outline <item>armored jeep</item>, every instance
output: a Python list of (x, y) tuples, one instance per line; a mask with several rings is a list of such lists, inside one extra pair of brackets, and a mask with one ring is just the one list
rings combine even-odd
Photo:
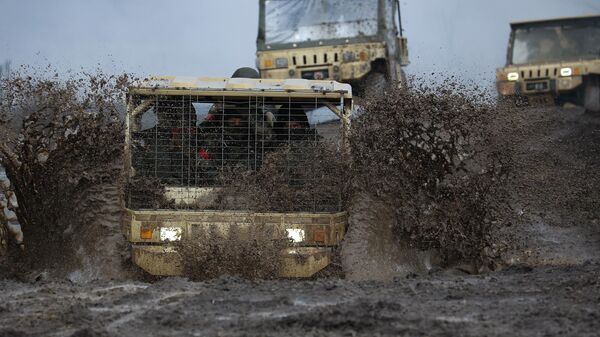
[(257, 63), (262, 79), (281, 79), (292, 78), (314, 80), (332, 80), (350, 83), (361, 93), (369, 89), (378, 90), (383, 88), (388, 81), (403, 81), (405, 77), (402, 67), (409, 64), (407, 44), (407, 40), (402, 34), (399, 0), (260, 0), (259, 31), (257, 41)]
[(600, 112), (600, 15), (587, 16), (512, 23), (506, 66), (497, 70), (496, 77), (497, 88), (500, 96), (517, 98), (522, 102), (548, 102), (561, 104), (568, 102), (583, 106), (589, 111)]

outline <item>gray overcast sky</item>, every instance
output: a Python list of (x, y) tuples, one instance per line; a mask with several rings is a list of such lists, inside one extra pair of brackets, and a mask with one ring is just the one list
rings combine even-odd
[[(257, 0), (43, 0), (0, 0), (0, 60), (11, 59), (14, 64), (52, 65), (60, 70), (75, 70), (100, 68), (109, 72), (132, 72), (140, 75), (155, 74), (229, 76), (236, 67), (254, 65), (255, 42), (257, 29), (258, 5)], [(448, 70), (472, 79), (492, 79), (496, 67), (503, 65), (509, 30), (508, 22), (515, 20), (600, 13), (600, 0), (401, 0), (405, 34), (408, 38), (412, 63), (407, 70), (410, 75)]]

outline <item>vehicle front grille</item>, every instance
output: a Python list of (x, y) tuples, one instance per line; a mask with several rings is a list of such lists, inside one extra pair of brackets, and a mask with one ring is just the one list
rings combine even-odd
[(522, 79), (527, 80), (531, 79), (535, 79), (550, 78), (557, 77), (559, 72), (559, 68), (555, 67), (540, 67), (536, 68), (532, 68), (527, 70), (522, 70), (520, 74)]
[(292, 63), (294, 66), (303, 67), (326, 65), (331, 64), (335, 62), (339, 62), (340, 58), (339, 53), (335, 52), (328, 52), (324, 53), (302, 53), (296, 54), (292, 56)]

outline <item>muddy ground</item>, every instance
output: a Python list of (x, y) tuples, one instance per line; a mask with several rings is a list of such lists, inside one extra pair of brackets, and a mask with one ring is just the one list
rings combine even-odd
[(597, 173), (600, 168), (600, 117), (585, 114), (581, 109), (545, 107), (523, 110), (512, 131), (505, 136), (513, 138), (517, 169), (512, 187), (513, 205), (521, 221), (507, 230), (517, 234), (516, 246), (505, 257), (507, 265), (499, 271), (478, 275), (467, 275), (456, 269), (446, 270), (433, 269), (421, 275), (403, 274), (394, 278), (386, 273), (387, 281), (377, 280), (358, 281), (336, 278), (323, 278), (307, 281), (286, 280), (253, 282), (231, 277), (224, 277), (206, 282), (191, 282), (185, 279), (173, 278), (151, 283), (135, 281), (100, 281), (84, 282), (77, 278), (46, 278), (33, 274), (24, 276), (19, 280), (0, 280), (0, 336), (178, 336), (417, 336), (597, 336), (600, 328), (600, 180)]
[(360, 336), (596, 336), (600, 325), (600, 264), (587, 264), (582, 266), (546, 267), (513, 267), (495, 274), (475, 276), (437, 274), (409, 279), (398, 279), (392, 282), (369, 281), (356, 283), (338, 279), (323, 279), (315, 281), (277, 281), (253, 282), (232, 278), (221, 278), (205, 283), (193, 283), (183, 279), (167, 279), (153, 284), (141, 283), (94, 283), (86, 285), (73, 285), (65, 282), (53, 283), (27, 284), (5, 281), (0, 283), (3, 292), (0, 310), (0, 336), (42, 335), (47, 336)]

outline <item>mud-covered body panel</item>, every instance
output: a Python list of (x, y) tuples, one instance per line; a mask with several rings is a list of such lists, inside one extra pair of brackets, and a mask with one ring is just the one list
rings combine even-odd
[(357, 82), (364, 79), (370, 72), (384, 73), (389, 80), (398, 81), (405, 79), (401, 67), (409, 64), (407, 40), (403, 35), (400, 5), (397, 0), (343, 1), (335, 0), (321, 1), (307, 0), (287, 2), (272, 2), (261, 0), (260, 6), (256, 64), (262, 78), (271, 79), (298, 78), (319, 80), (324, 79), (346, 82)]
[[(261, 73), (261, 77), (269, 79), (302, 78), (311, 79), (315, 78), (306, 78), (309, 74), (322, 73), (322, 79), (332, 79), (342, 81), (347, 81), (361, 78), (371, 71), (373, 61), (387, 58), (385, 43), (364, 43), (360, 44), (339, 45), (310, 48), (303, 48), (284, 50), (262, 51), (257, 52), (257, 63)], [(277, 67), (277, 60), (286, 60), (286, 67)], [(285, 63), (280, 61), (280, 65)]]
[[(326, 214), (296, 213), (275, 213), (188, 211), (135, 211), (127, 209), (124, 214), (122, 225), (123, 233), (132, 244), (132, 258), (135, 264), (152, 275), (161, 276), (174, 276), (183, 274), (183, 264), (182, 257), (174, 246), (181, 239), (199, 239), (193, 234), (212, 230), (226, 237), (230, 232), (243, 233), (249, 231), (239, 231), (240, 227), (259, 226), (269, 226), (275, 229), (273, 233), (290, 237), (289, 247), (282, 250), (279, 259), (281, 266), (280, 277), (310, 277), (328, 265), (330, 261), (332, 248), (340, 244), (346, 232), (348, 217), (346, 212)], [(164, 236), (164, 229), (171, 233), (176, 233), (178, 237), (170, 236), (175, 239), (172, 243)], [(151, 235), (145, 236), (149, 231)]]

